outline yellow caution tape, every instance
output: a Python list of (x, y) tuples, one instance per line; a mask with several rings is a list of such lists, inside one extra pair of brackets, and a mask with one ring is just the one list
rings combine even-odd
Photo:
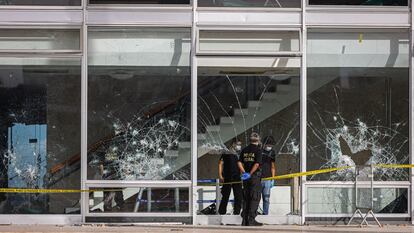
[(386, 168), (414, 168), (414, 164), (378, 164), (374, 165), (375, 167)]
[[(14, 188), (0, 188), (0, 193), (79, 193), (88, 192), (86, 193), (93, 192), (109, 192), (122, 191), (122, 189), (90, 189), (86, 190), (70, 189), (36, 189)], [(336, 171), (348, 169), (353, 168), (350, 166), (342, 166), (344, 167), (322, 169), (304, 172), (294, 173), (264, 178), (261, 180), (275, 180), (288, 179), (296, 177), (315, 175), (319, 174), (328, 173)], [(414, 168), (414, 164), (377, 164), (373, 167), (388, 168)], [(242, 183), (240, 180), (235, 182), (218, 183), (219, 185), (232, 184)], [(207, 186), (215, 185), (215, 183), (208, 183), (202, 185), (209, 185)]]
[[(344, 167), (332, 168), (322, 169), (304, 172), (294, 173), (276, 176), (272, 177), (262, 178), (262, 180), (278, 180), (294, 178), (295, 177), (308, 176), (320, 174), (333, 172), (336, 171), (348, 169), (352, 168), (352, 166), (342, 166)], [(375, 166), (373, 167), (388, 168), (414, 168), (414, 164), (377, 164), (372, 166)], [(242, 181), (234, 181), (236, 182), (231, 182), (219, 183), (219, 185), (223, 185), (234, 184), (242, 183)], [(208, 186), (217, 185), (214, 183), (208, 183), (206, 184), (202, 184), (198, 186)]]
[(304, 172), (294, 173), (282, 175), (271, 177), (264, 178), (261, 180), (276, 180), (287, 179), (297, 177), (314, 175), (318, 174), (329, 173), (334, 171), (343, 170), (351, 168), (351, 166), (343, 166), (345, 167), (332, 168), (322, 169)]
[[(344, 167), (332, 168), (322, 169), (304, 172), (294, 173), (276, 176), (272, 177), (262, 178), (262, 180), (275, 180), (288, 179), (296, 177), (307, 176), (319, 174), (328, 173), (335, 171), (348, 169), (352, 167), (350, 166), (342, 166)], [(235, 182), (231, 182), (219, 183), (219, 185), (223, 185), (234, 184), (242, 183), (242, 181), (233, 181)], [(214, 183), (208, 183), (199, 185), (200, 186), (206, 186), (217, 185)]]
[(107, 192), (122, 191), (122, 189), (91, 189), (87, 190), (67, 189), (36, 189), (16, 188), (0, 188), (0, 193), (73, 193), (92, 192), (103, 192), (103, 191)]

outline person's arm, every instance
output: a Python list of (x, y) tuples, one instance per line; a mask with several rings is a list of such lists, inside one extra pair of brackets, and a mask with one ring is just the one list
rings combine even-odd
[(242, 163), (239, 161), (238, 164), (239, 169), (242, 174), (245, 173), (245, 170)]
[(260, 164), (259, 163), (255, 163), (252, 168), (250, 172), (250, 176), (251, 175), (255, 172), (257, 172), (255, 171), (259, 168)]
[(256, 171), (260, 166), (262, 162), (262, 154), (261, 150), (259, 150), (255, 152), (255, 163), (252, 168), (250, 172), (251, 175), (255, 173)]
[(219, 178), (220, 180), (224, 180), (224, 178), (222, 174), (223, 174), (223, 160), (219, 160), (218, 170), (219, 174)]
[(271, 164), (271, 171), (272, 177), (276, 176), (276, 168), (275, 161), (272, 161)]

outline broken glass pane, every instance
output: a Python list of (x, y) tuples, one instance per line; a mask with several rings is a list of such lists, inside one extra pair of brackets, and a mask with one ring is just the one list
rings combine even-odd
[(88, 179), (102, 180), (187, 180), (191, 177), (190, 173), (191, 101), (189, 56), (190, 48), (190, 29), (100, 29), (90, 31), (89, 42), (88, 108)]
[[(73, 189), (80, 189), (80, 161), (71, 160), (80, 156), (80, 59), (16, 58), (0, 58), (1, 63), (0, 70), (0, 127), (1, 131), (0, 150), (1, 161), (0, 165), (1, 187), (8, 188)], [(2, 193), (0, 197), (0, 213), (5, 214), (66, 214), (80, 213), (79, 206), (80, 194), (38, 194)]]
[[(409, 106), (408, 33), (403, 31), (388, 32), (366, 31), (360, 31), (328, 32), (322, 31), (309, 33), (308, 75), (307, 132), (307, 170), (313, 170), (334, 167), (376, 164), (404, 164), (409, 162)], [(381, 168), (376, 167), (374, 171), (375, 180), (389, 181), (394, 180), (408, 180), (408, 169)], [(354, 180), (354, 168), (308, 177), (311, 180), (350, 181)]]

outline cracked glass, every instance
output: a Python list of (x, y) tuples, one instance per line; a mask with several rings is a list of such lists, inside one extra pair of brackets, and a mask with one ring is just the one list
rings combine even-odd
[[(80, 189), (80, 162), (72, 159), (80, 157), (81, 89), (81, 73), (80, 58), (21, 58), (1, 57), (0, 62), (0, 153), (1, 162), (0, 166), (1, 188), (62, 189)], [(80, 198), (80, 193), (33, 194), (17, 193), (0, 193), (0, 214), (80, 214), (79, 202)]]
[[(218, 179), (218, 165), (220, 157), (230, 154), (237, 154), (232, 146), (233, 142), (240, 141), (242, 149), (249, 144), (249, 137), (252, 132), (257, 132), (263, 140), (267, 137), (272, 137), (274, 142), (273, 149), (275, 153), (276, 175), (281, 175), (290, 173), (299, 172), (300, 151), (299, 124), (300, 116), (299, 112), (300, 64), (300, 58), (289, 58), (285, 57), (267, 58), (219, 57), (215, 58), (203, 58), (198, 60), (198, 107), (197, 111), (198, 139), (198, 179)], [(199, 192), (198, 211), (202, 214), (206, 212), (208, 207), (215, 199), (215, 187), (201, 186)], [(280, 215), (297, 212), (299, 207), (292, 202), (292, 208), (278, 208), (275, 193), (271, 200), (270, 214)], [(279, 189), (278, 195), (286, 195), (291, 202), (295, 197), (294, 190), (298, 188), (294, 183), (293, 179), (277, 180), (276, 185), (293, 185), (292, 190)], [(230, 203), (227, 211), (231, 214), (232, 210)], [(238, 167), (235, 172), (235, 176), (239, 175)], [(233, 196), (229, 199), (233, 201)]]
[(189, 180), (191, 176), (190, 171), (191, 106), (190, 41), (190, 29), (174, 28), (113, 29), (90, 29), (88, 40), (89, 58), (88, 77), (88, 179), (97, 180)]
[[(351, 166), (351, 168), (325, 174), (310, 176), (308, 180), (354, 181), (355, 165), (402, 164), (409, 163), (409, 54), (408, 32), (403, 30), (386, 31), (364, 30), (346, 30), (342, 31), (313, 31), (308, 34), (308, 81), (307, 92), (308, 96), (307, 109), (308, 118), (307, 127), (307, 170), (313, 170), (334, 167)], [(408, 181), (408, 169), (374, 167), (374, 179), (378, 181)]]

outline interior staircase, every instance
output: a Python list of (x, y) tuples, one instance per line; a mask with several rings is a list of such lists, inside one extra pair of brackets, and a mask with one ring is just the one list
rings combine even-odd
[[(248, 100), (245, 108), (234, 109), (232, 116), (222, 116), (219, 120), (219, 124), (205, 125), (205, 133), (198, 134), (198, 158), (199, 158), (218, 148), (222, 148), (224, 144), (235, 137), (244, 133), (249, 129), (295, 103), (299, 101), (300, 95), (300, 88), (299, 77), (289, 77), (288, 82), (279, 82), (275, 90), (263, 93), (259, 99)], [(182, 141), (178, 143), (177, 149), (166, 151), (163, 159), (158, 159), (157, 163), (161, 166), (167, 161), (174, 166), (170, 173), (171, 174), (177, 171), (190, 163), (191, 159), (191, 141)], [(309, 94), (316, 90), (333, 81), (336, 77), (331, 78), (317, 79), (308, 79), (307, 90)], [(141, 190), (134, 188), (125, 188), (123, 191), (124, 200), (134, 197)], [(103, 208), (103, 201), (95, 205), (92, 210)]]

